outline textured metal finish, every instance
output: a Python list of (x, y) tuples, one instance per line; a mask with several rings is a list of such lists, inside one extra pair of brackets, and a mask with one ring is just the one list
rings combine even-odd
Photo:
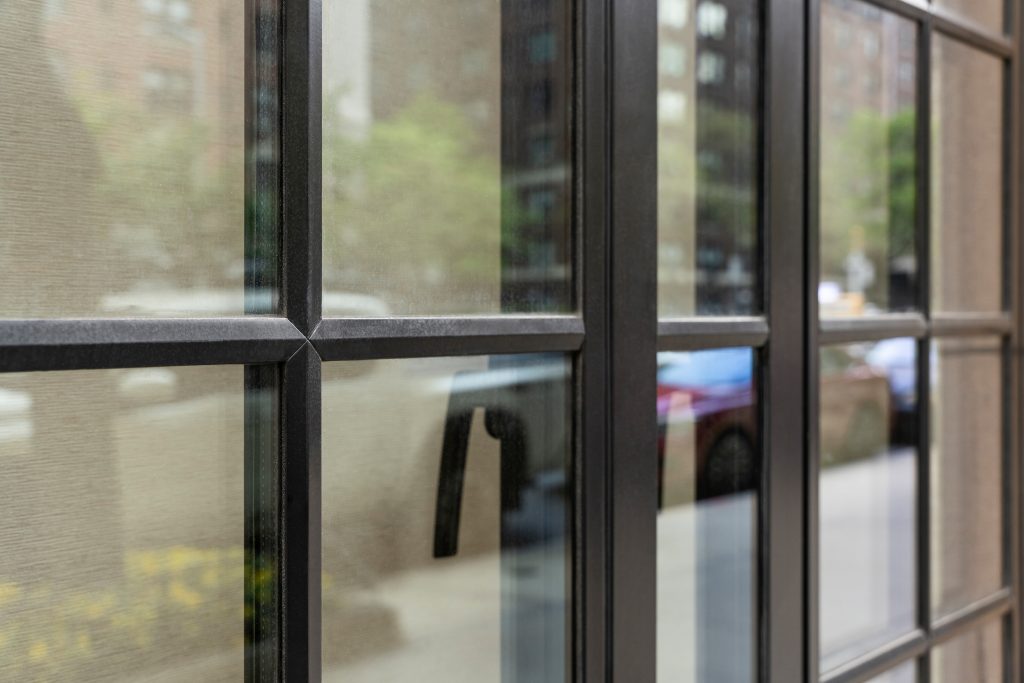
[(234, 318), (189, 319), (0, 320), (0, 372), (83, 369), (175, 365), (283, 362), (305, 342), (305, 338), (288, 320), (268, 317), (240, 317)]
[(581, 346), (584, 335), (582, 319), (572, 316), (496, 316), (461, 319), (449, 318), (329, 319), (322, 321), (310, 339), (324, 360), (334, 360), (503, 353), (522, 353), (548, 351), (575, 351)]
[(769, 338), (769, 325), (763, 317), (724, 317), (722, 318), (701, 318), (666, 320), (660, 319), (658, 325), (658, 351), (702, 349), (730, 347), (760, 347), (766, 344)]

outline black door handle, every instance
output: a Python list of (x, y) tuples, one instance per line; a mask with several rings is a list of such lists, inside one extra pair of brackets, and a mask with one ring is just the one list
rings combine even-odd
[(523, 488), (526, 484), (526, 429), (523, 421), (517, 413), (513, 386), (487, 386), (486, 372), (459, 372), (454, 377), (445, 421), (436, 504), (433, 554), (435, 558), (451, 557), (457, 553), (462, 501), (470, 432), (474, 411), (479, 408), (485, 409), (485, 428), (490, 436), (500, 441), (501, 477), (501, 512), (518, 509)]

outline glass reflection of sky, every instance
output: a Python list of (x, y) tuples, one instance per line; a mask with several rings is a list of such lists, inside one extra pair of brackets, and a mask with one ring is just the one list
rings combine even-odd
[(751, 383), (753, 371), (753, 350), (748, 348), (710, 349), (696, 353), (676, 352), (659, 354), (658, 385), (678, 389), (721, 387), (732, 387)]

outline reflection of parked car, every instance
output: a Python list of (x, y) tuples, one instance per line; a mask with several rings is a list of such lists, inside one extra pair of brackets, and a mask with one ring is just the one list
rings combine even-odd
[(665, 457), (671, 429), (693, 426), (693, 463), (694, 495), (700, 499), (751, 489), (755, 486), (757, 473), (757, 416), (754, 408), (753, 351), (749, 349), (721, 349), (694, 353), (659, 353), (657, 400), (659, 432), (659, 490), (662, 498), (665, 491), (666, 464)]
[[(697, 500), (755, 488), (758, 472), (758, 416), (754, 406), (756, 392), (753, 351), (749, 349), (719, 349), (692, 353), (664, 353), (659, 355), (657, 412), (659, 428), (659, 478), (662, 494), (666, 485), (666, 453), (671, 431), (692, 428), (692, 460), (693, 494)], [(824, 347), (821, 352), (821, 419), (820, 432), (823, 466), (874, 455), (888, 443), (890, 416), (889, 381), (863, 359), (840, 347)]]

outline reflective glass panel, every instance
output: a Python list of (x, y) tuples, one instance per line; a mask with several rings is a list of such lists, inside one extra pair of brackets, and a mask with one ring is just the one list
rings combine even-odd
[(917, 668), (915, 662), (908, 662), (875, 678), (871, 679), (869, 683), (917, 683)]
[(948, 339), (936, 343), (933, 353), (937, 368), (932, 381), (932, 482), (931, 491), (932, 601), (937, 617), (964, 607), (999, 589), (1003, 584), (1003, 464), (1004, 460), (1003, 417), (1003, 371), (1001, 342), (997, 339)]
[[(275, 312), (277, 183), (275, 11), (271, 0), (252, 0), (253, 14), (247, 19), (246, 3), (233, 0), (61, 1), (0, 2), (0, 207), (0, 317), (220, 316)], [(261, 38), (246, 55), (247, 20)], [(247, 90), (247, 61), (252, 79)], [(247, 164), (247, 135), (252, 153)]]
[(696, 683), (702, 681), (755, 681), (757, 629), (757, 520), (760, 455), (754, 351), (748, 347), (684, 353), (658, 353), (657, 395), (659, 486), (657, 585), (657, 678), (663, 683)]
[(931, 680), (935, 683), (1001, 683), (1005, 680), (1003, 671), (1004, 667), (1003, 627), (999, 621), (992, 621), (984, 626), (966, 634), (953, 639), (938, 647), (931, 653)]
[(760, 3), (753, 0), (658, 0), (658, 70), (658, 311), (660, 316), (749, 314), (761, 309), (758, 295), (757, 230), (759, 163), (758, 116), (760, 96)]
[(323, 5), (323, 283), (325, 316), (341, 316), (556, 312), (571, 309), (571, 184), (572, 10), (565, 0), (499, 3), (474, 0), (324, 0)]
[(1005, 0), (932, 0), (939, 8), (964, 18), (979, 25), (992, 32), (1001, 33), (1005, 30), (1004, 14)]
[(821, 469), (819, 488), (820, 540), (820, 637), (823, 671), (868, 652), (915, 627), (915, 522), (918, 406), (916, 360), (918, 346), (914, 339), (900, 338), (873, 343), (823, 347), (820, 352), (820, 411), (819, 434)]
[[(247, 634), (246, 615), (263, 608), (251, 600), (271, 598), (274, 564), (246, 552), (246, 451), (244, 415), (246, 400), (272, 401), (270, 394), (244, 393), (244, 369), (237, 367), (183, 367), (0, 375), (0, 510), (0, 681), (197, 681), (232, 682), (244, 679)], [(259, 566), (261, 578), (247, 591), (245, 569)], [(267, 412), (264, 423), (273, 425), (273, 415)]]
[(917, 289), (917, 266), (915, 252), (916, 178), (915, 145), (917, 82), (917, 24), (858, 0), (825, 0), (821, 6), (820, 145), (820, 268), (819, 299), (821, 316), (853, 316), (913, 308)]
[(933, 41), (931, 175), (932, 308), (938, 311), (998, 311), (1003, 309), (1003, 106), (1003, 64), (996, 58), (937, 33)]
[(386, 681), (544, 683), (566, 680), (569, 633), (570, 414), (569, 361), (559, 354), (328, 363), (323, 378), (322, 537), (323, 567), (322, 608), (323, 681), (350, 683)]

